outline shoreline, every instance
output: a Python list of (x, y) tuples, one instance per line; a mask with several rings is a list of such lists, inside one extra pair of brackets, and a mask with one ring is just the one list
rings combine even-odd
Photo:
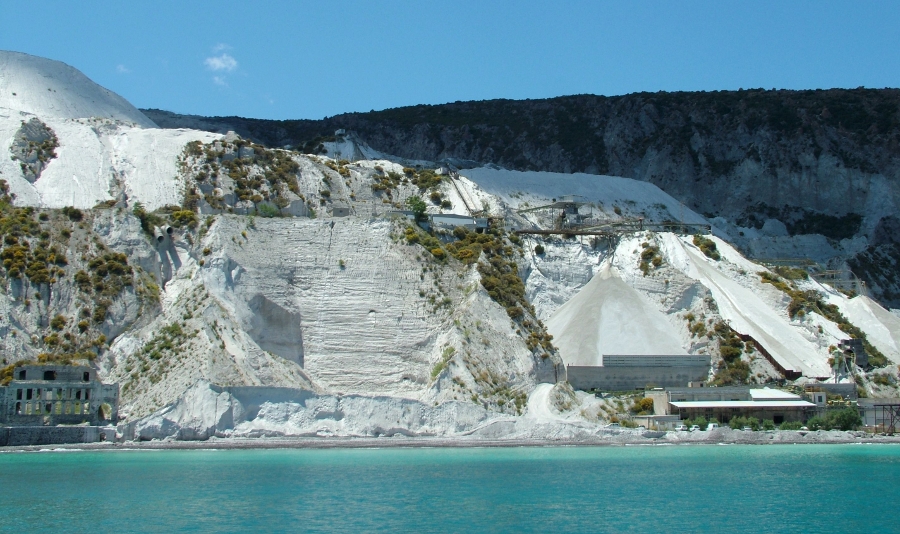
[(802, 433), (794, 431), (759, 431), (751, 433), (730, 430), (725, 432), (713, 430), (713, 435), (704, 435), (669, 432), (659, 438), (649, 438), (637, 433), (607, 435), (593, 439), (539, 439), (535, 438), (493, 439), (430, 437), (291, 437), (213, 438), (195, 441), (165, 440), (29, 445), (0, 447), (0, 453), (71, 451), (219, 450), (334, 449), (427, 448), (509, 448), (532, 447), (595, 447), (721, 445), (774, 445), (877, 444), (900, 445), (900, 435), (873, 435), (860, 432), (824, 431)]

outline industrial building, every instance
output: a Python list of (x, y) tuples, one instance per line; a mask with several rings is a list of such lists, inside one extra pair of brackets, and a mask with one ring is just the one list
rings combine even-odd
[(567, 380), (573, 388), (581, 390), (622, 391), (652, 387), (675, 387), (684, 386), (692, 381), (705, 380), (709, 373), (711, 356), (700, 354), (692, 355), (603, 355), (601, 366), (587, 366), (567, 365)]
[(702, 416), (708, 420), (715, 419), (725, 423), (735, 417), (741, 416), (773, 421), (776, 425), (786, 421), (805, 421), (815, 413), (817, 406), (798, 395), (785, 391), (767, 388), (757, 389), (742, 387), (703, 387), (699, 388), (673, 388), (648, 391), (645, 396), (654, 400), (654, 414), (659, 415), (677, 415), (682, 419), (694, 419)]

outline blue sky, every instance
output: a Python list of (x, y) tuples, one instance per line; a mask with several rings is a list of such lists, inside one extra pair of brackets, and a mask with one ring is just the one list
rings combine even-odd
[(0, 34), (0, 49), (20, 51), (64, 61), (141, 107), (153, 107), (184, 113), (282, 119), (319, 118), (345, 112), (467, 100), (540, 98), (583, 93), (615, 95), (641, 91), (763, 88), (900, 87), (900, 2), (729, 2), (725, 1), (633, 2), (574, 1), (570, 2), (492, 1), (415, 2), (297, 1), (134, 2), (48, 1), (28, 5), (29, 17), (15, 15), (23, 9), (21, 2), (0, 0), (0, 20), (8, 20)]

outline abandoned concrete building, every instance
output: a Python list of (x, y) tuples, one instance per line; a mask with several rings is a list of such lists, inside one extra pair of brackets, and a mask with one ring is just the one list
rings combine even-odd
[(45, 426), (81, 424), (98, 425), (115, 425), (118, 417), (119, 388), (117, 384), (103, 384), (98, 378), (94, 369), (83, 366), (53, 365), (24, 365), (14, 369), (13, 379), (7, 387), (0, 387), (0, 424), (12, 426)]

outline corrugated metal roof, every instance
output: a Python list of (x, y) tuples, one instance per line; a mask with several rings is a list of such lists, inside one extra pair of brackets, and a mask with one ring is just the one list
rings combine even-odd
[(784, 400), (776, 401), (771, 401), (674, 401), (669, 403), (677, 408), (778, 408), (816, 407), (816, 405), (810, 402), (801, 400), (793, 401)]

